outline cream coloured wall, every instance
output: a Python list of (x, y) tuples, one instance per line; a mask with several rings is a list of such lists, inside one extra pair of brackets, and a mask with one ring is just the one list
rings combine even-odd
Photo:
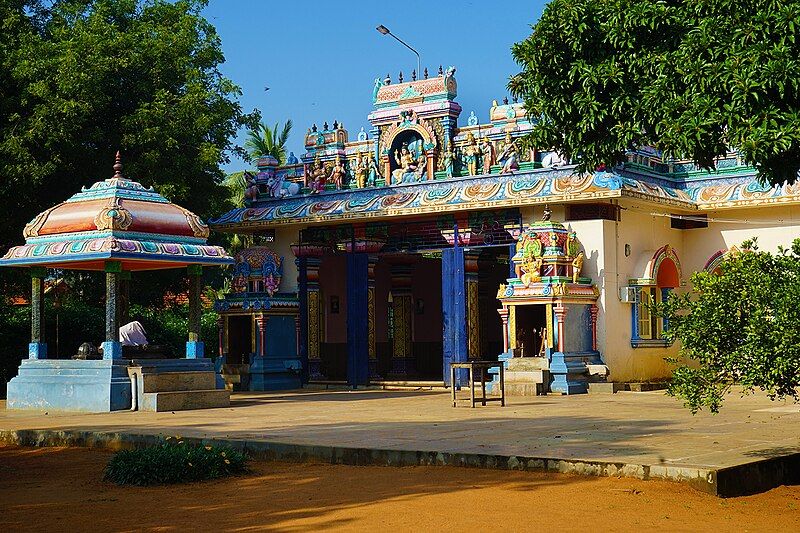
[(687, 271), (686, 275), (687, 281), (691, 272), (702, 269), (710, 257), (719, 250), (726, 250), (734, 246), (740, 247), (742, 242), (755, 236), (760, 250), (777, 252), (779, 246), (790, 247), (794, 238), (800, 238), (800, 206), (775, 206), (747, 209), (725, 210), (704, 212), (710, 220), (708, 229), (685, 230), (686, 258), (681, 257)]
[(303, 226), (294, 226), (290, 227), (275, 228), (275, 241), (268, 245), (274, 251), (283, 258), (283, 275), (279, 289), (280, 292), (297, 293), (297, 284), (298, 270), (295, 261), (295, 257), (290, 246), (295, 243), (299, 242), (299, 233)]

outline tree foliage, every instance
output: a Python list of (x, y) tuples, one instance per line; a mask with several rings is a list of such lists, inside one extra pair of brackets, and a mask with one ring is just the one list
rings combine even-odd
[(277, 159), (280, 166), (286, 162), (286, 151), (285, 146), (292, 128), (293, 124), (291, 120), (287, 120), (279, 133), (278, 129), (280, 124), (276, 123), (271, 130), (265, 123), (260, 123), (248, 132), (248, 138), (245, 145), (251, 158), (257, 158), (267, 155), (271, 155)]
[(552, 148), (579, 162), (583, 170), (624, 162), (626, 150), (653, 145), (669, 157), (690, 158), (703, 168), (712, 169), (716, 158), (734, 146), (746, 162), (755, 166), (764, 180), (774, 183), (795, 180), (800, 169), (800, 38), (800, 0), (607, 0), (552, 0), (528, 38), (512, 47), (513, 56), (523, 70), (508, 83), (513, 94), (523, 99), (530, 115), (539, 120), (529, 140), (539, 146)]
[(791, 397), (797, 400), (800, 383), (800, 292), (800, 238), (787, 250), (782, 250), (777, 254), (759, 251), (754, 241), (744, 242), (742, 252), (730, 255), (721, 264), (717, 273), (699, 272), (692, 276), (693, 291), (682, 295), (675, 295), (660, 305), (657, 311), (668, 320), (669, 327), (665, 334), (667, 338), (680, 341), (682, 360), (674, 360), (677, 365), (669, 390), (670, 394), (683, 398), (694, 413), (705, 406), (713, 412), (718, 411), (727, 392), (735, 385), (741, 385), (747, 393), (759, 389), (767, 392), (772, 399)]
[(97, 180), (111, 177), (114, 153), (121, 149), (125, 174), (155, 188), (165, 196), (206, 218), (229, 207), (227, 190), (221, 183), (224, 177), (220, 167), (236, 149), (231, 140), (239, 128), (257, 123), (257, 115), (244, 113), (239, 103), (240, 90), (218, 70), (224, 59), (217, 31), (200, 15), (206, 0), (54, 0), (45, 3), (35, 0), (1, 0), (0, 5), (0, 204), (3, 208), (0, 223), (0, 251), (19, 241), (22, 227), (31, 217)]

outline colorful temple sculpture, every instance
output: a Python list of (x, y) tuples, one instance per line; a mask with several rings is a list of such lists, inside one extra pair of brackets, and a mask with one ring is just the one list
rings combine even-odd
[[(8, 383), (6, 406), (10, 409), (32, 409), (104, 412), (127, 409), (162, 411), (229, 405), (229, 391), (222, 389), (211, 359), (205, 357), (205, 347), (200, 338), (200, 299), (202, 267), (231, 264), (232, 260), (221, 247), (208, 245), (209, 228), (196, 215), (170, 202), (153, 190), (123, 176), (118, 153), (113, 176), (84, 189), (67, 200), (37, 215), (24, 229), (25, 244), (10, 249), (0, 261), (0, 266), (22, 267), (30, 270), (32, 281), (32, 334), (28, 359), (23, 360), (18, 375)], [(167, 358), (137, 346), (122, 346), (119, 334), (120, 323), (127, 313), (125, 309), (132, 274), (142, 271), (185, 267), (189, 280), (189, 327), (185, 358)], [(106, 327), (100, 356), (93, 358), (89, 351), (71, 359), (58, 357), (71, 354), (50, 354), (44, 341), (44, 310), (43, 285), (48, 268), (105, 272)], [(95, 345), (101, 339), (86, 339)]]
[(246, 249), (236, 254), (231, 289), (223, 298), (215, 303), (215, 309), (220, 315), (220, 357), (217, 365), (225, 381), (231, 389), (256, 391), (299, 388), (302, 383), (302, 366), (299, 356), (299, 299), (295, 293), (278, 293), (283, 271), (283, 258), (267, 247), (258, 246)]
[[(340, 121), (311, 126), (305, 137), (305, 153), (280, 167), (271, 156), (258, 160), (258, 173), (250, 178), (245, 204), (209, 222), (213, 230), (271, 237), (272, 256), (284, 258), (281, 280), (273, 296), (262, 295), (276, 313), (297, 304), (297, 353), (287, 349), (293, 326), (288, 318), (274, 343), (288, 345), (281, 356), (288, 369), (299, 359), (303, 381), (350, 383), (447, 383), (450, 362), (469, 359), (496, 360), (507, 366), (510, 392), (533, 394), (541, 392), (582, 393), (601, 381), (628, 382), (668, 378), (668, 358), (678, 350), (662, 338), (668, 325), (650, 312), (648, 304), (684, 287), (689, 272), (714, 267), (729, 249), (756, 235), (767, 250), (789, 244), (797, 232), (800, 185), (764, 186), (733, 150), (717, 160), (711, 173), (647, 148), (631, 152), (627, 164), (585, 173), (546, 147), (530, 148), (518, 141), (533, 125), (521, 103), (493, 100), (485, 122), (472, 112), (462, 120), (454, 68), (440, 69), (438, 74), (408, 81), (374, 80), (369, 126), (360, 128), (354, 140)], [(261, 340), (259, 325), (231, 326), (230, 317), (220, 352), (231, 361), (270, 350), (272, 330)], [(251, 307), (242, 315), (261, 316), (262, 310)]]

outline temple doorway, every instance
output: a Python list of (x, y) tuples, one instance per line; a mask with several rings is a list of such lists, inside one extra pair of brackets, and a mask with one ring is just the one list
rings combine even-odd
[(515, 309), (516, 337), (516, 344), (517, 348), (514, 349), (514, 357), (530, 357), (543, 356), (548, 340), (546, 313), (547, 306), (543, 305), (517, 305)]
[(253, 331), (252, 326), (252, 317), (249, 315), (231, 316), (227, 317), (228, 323), (228, 352), (226, 364), (235, 365), (249, 364), (250, 360), (250, 355), (253, 350), (252, 347)]

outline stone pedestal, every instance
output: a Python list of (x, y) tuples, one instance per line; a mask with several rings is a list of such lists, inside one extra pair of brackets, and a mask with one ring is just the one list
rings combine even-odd
[(50, 411), (106, 412), (131, 409), (131, 382), (127, 373), (128, 361), (117, 358), (98, 360), (42, 360), (28, 359), (21, 362), (18, 375), (8, 383), (7, 394), (7, 408)]

